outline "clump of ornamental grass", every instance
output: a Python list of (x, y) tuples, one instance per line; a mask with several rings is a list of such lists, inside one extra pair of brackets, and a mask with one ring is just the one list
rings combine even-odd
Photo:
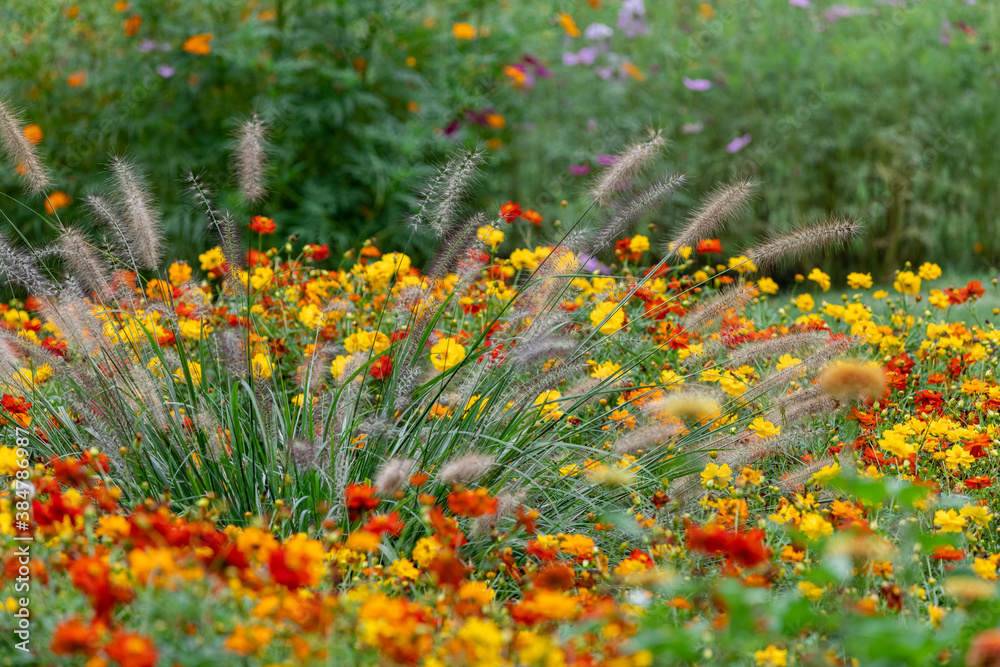
[[(60, 349), (51, 362), (6, 345), (2, 384), (31, 398), (37, 430), (27, 435), (35, 452), (60, 455), (95, 446), (112, 458), (116, 478), (127, 500), (138, 503), (153, 489), (167, 489), (180, 509), (209, 493), (224, 502), (226, 522), (282, 508), (284, 530), (304, 530), (327, 521), (349, 523), (358, 489), (372, 488), (389, 508), (415, 512), (419, 494), (443, 495), (456, 486), (483, 489), (538, 509), (540, 530), (570, 531), (588, 515), (627, 507), (666, 479), (684, 479), (710, 450), (756, 453), (773, 434), (758, 435), (756, 422), (793, 381), (803, 382), (847, 349), (841, 341), (791, 334), (756, 350), (721, 345), (718, 354), (694, 356), (683, 366), (666, 360), (671, 341), (682, 335), (714, 342), (755, 293), (737, 270), (721, 272), (735, 283), (718, 294), (692, 283), (653, 299), (652, 285), (667, 269), (666, 260), (583, 298), (580, 285), (594, 286), (583, 258), (596, 256), (684, 183), (683, 176), (653, 173), (667, 142), (657, 133), (625, 150), (593, 184), (593, 205), (527, 264), (497, 261), (488, 239), (521, 215), (516, 206), (475, 212), (470, 200), (485, 158), (481, 150), (455, 155), (428, 185), (413, 216), (414, 235), (429, 235), (441, 246), (428, 271), (419, 271), (405, 252), (377, 253), (343, 271), (315, 270), (298, 250), (256, 252), (244, 230), (250, 210), (226, 210), (215, 203), (209, 176), (190, 174), (186, 182), (213, 245), (203, 256), (207, 289), (187, 264), (163, 265), (158, 210), (134, 160), (115, 159), (109, 192), (89, 197), (88, 206), (110, 242), (89, 244), (84, 230), (55, 224), (64, 261), (37, 261), (32, 251), (0, 238), (0, 273), (37, 302)], [(738, 179), (709, 196), (674, 233), (669, 252), (683, 256), (700, 235), (716, 231), (745, 211), (755, 183)], [(242, 129), (235, 164), (245, 203), (265, 207), (263, 129), (253, 119)], [(745, 364), (764, 364), (787, 349), (804, 351), (799, 367), (759, 373), (759, 380), (735, 373)], [(636, 335), (663, 320), (673, 328), (655, 343)], [(614, 357), (616, 368), (595, 370), (593, 360)], [(672, 377), (644, 381), (652, 368), (671, 371)], [(64, 257), (78, 241), (86, 249), (83, 257)], [(490, 524), (515, 521), (510, 507)], [(671, 307), (687, 315), (662, 320)]]

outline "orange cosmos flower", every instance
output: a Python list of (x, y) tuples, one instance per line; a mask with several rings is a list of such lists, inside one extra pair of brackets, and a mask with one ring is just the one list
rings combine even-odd
[(528, 209), (521, 215), (524, 219), (533, 224), (540, 227), (542, 223), (543, 219), (542, 215), (536, 211), (532, 209)]
[(453, 35), (458, 39), (470, 40), (475, 38), (477, 33), (476, 28), (468, 23), (461, 22), (453, 24)]
[(94, 655), (99, 647), (99, 634), (96, 627), (85, 625), (78, 616), (62, 623), (55, 628), (50, 646), (51, 651), (58, 655), (68, 655), (81, 654), (89, 657)]
[(158, 653), (150, 639), (134, 633), (121, 632), (116, 635), (104, 650), (108, 656), (119, 663), (123, 667), (155, 667), (158, 657)]
[(130, 37), (136, 34), (141, 26), (142, 22), (142, 17), (137, 15), (130, 17), (124, 21), (124, 31), (126, 35)]
[(58, 210), (68, 205), (73, 201), (71, 197), (62, 191), (53, 191), (48, 197), (45, 204), (45, 209), (49, 214), (53, 214)]
[(73, 73), (67, 78), (67, 82), (70, 87), (80, 87), (85, 83), (87, 75), (85, 71), (78, 71)]
[(261, 216), (254, 216), (248, 226), (251, 231), (255, 231), (264, 234), (273, 234), (276, 230), (276, 225), (272, 218)]
[(207, 55), (211, 53), (210, 41), (214, 38), (212, 33), (204, 33), (194, 35), (187, 39), (181, 48), (186, 52), (196, 55)]
[(24, 127), (23, 132), (24, 137), (32, 144), (37, 144), (41, 142), (43, 137), (43, 133), (39, 125), (35, 124), (29, 124)]
[(490, 497), (486, 489), (475, 489), (449, 493), (448, 504), (450, 510), (456, 515), (468, 517), (475, 517), (496, 514), (498, 499)]

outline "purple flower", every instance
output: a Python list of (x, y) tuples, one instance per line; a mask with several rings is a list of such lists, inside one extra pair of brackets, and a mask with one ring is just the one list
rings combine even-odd
[(165, 78), (169, 78), (173, 76), (175, 72), (174, 68), (168, 65), (161, 64), (156, 67), (156, 71), (161, 77)]
[(597, 156), (597, 162), (600, 164), (605, 166), (614, 164), (618, 162), (618, 157), (615, 155), (610, 155), (602, 154)]
[(568, 169), (569, 173), (573, 175), (580, 176), (589, 174), (591, 168), (589, 164), (584, 164), (582, 165), (569, 165)]
[(618, 15), (617, 27), (624, 32), (627, 38), (631, 39), (648, 33), (649, 29), (645, 22), (645, 16), (646, 12), (643, 0), (623, 0), (622, 6)]
[(707, 79), (691, 79), (685, 76), (682, 80), (685, 87), (693, 91), (706, 91), (712, 88), (713, 85), (711, 81)]
[(583, 263), (583, 267), (586, 272), (591, 273), (597, 272), (603, 275), (610, 275), (611, 271), (609, 267), (601, 262), (596, 257), (589, 255), (583, 255), (578, 258)]
[(748, 145), (752, 140), (752, 136), (749, 134), (745, 134), (732, 140), (726, 147), (727, 152), (731, 154), (739, 151)]
[(157, 43), (153, 40), (147, 39), (143, 39), (137, 47), (137, 51), (141, 53), (147, 53), (152, 51), (158, 47)]
[(602, 23), (592, 23), (584, 30), (584, 35), (587, 39), (594, 40), (598, 40), (612, 37), (615, 31), (610, 27)]
[(462, 122), (458, 119), (454, 119), (446, 125), (443, 131), (445, 136), (451, 136), (459, 130)]
[(588, 65), (592, 65), (596, 60), (599, 51), (593, 47), (584, 47), (577, 53), (581, 64)]
[(530, 55), (524, 54), (522, 56), (522, 60), (533, 67), (537, 76), (543, 78), (551, 78), (553, 73), (544, 67), (540, 61)]
[(568, 66), (573, 66), (579, 64), (580, 62), (579, 56), (573, 52), (567, 51), (562, 54), (562, 61), (563, 65)]
[(698, 122), (696, 123), (688, 123), (683, 125), (681, 129), (682, 134), (696, 134), (701, 132), (704, 128), (703, 123)]
[(800, 7), (804, 8), (810, 6), (810, 0), (789, 0), (789, 4), (796, 7)]

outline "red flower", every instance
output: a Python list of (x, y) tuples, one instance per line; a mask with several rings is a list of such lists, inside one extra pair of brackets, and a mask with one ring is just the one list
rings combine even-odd
[(992, 478), (988, 476), (976, 476), (968, 479), (964, 481), (964, 485), (971, 490), (976, 490), (986, 488), (992, 486)]
[(315, 262), (322, 262), (330, 257), (330, 250), (328, 244), (319, 245), (317, 244), (309, 244), (305, 246), (305, 251), (306, 255), (311, 257)]
[(530, 540), (527, 545), (526, 552), (529, 555), (544, 561), (555, 559), (558, 554), (558, 550), (554, 547), (545, 547), (537, 540)]
[(496, 514), (498, 499), (490, 497), (486, 489), (476, 489), (449, 493), (448, 504), (449, 508), (454, 514), (467, 517), (475, 517)]
[(759, 529), (753, 529), (744, 533), (730, 531), (716, 524), (703, 527), (692, 525), (687, 528), (687, 541), (689, 550), (700, 551), (712, 555), (725, 555), (727, 559), (732, 561), (744, 567), (752, 567), (767, 561), (770, 556), (770, 550), (764, 546), (765, 533)]
[(357, 520), (363, 513), (373, 509), (378, 506), (380, 499), (375, 496), (376, 490), (373, 486), (366, 484), (359, 485), (351, 482), (345, 489), (345, 503), (348, 510), (348, 516), (351, 521)]
[(929, 390), (922, 390), (916, 393), (915, 402), (917, 410), (924, 412), (932, 412), (941, 409), (943, 402), (943, 396), (942, 392), (933, 392)]
[(99, 647), (99, 631), (93, 626), (85, 625), (80, 618), (74, 617), (56, 626), (53, 634), (50, 648), (56, 655), (66, 655), (81, 654), (89, 657), (94, 655)]
[(273, 234), (276, 230), (276, 223), (270, 218), (262, 216), (254, 216), (248, 226), (249, 230), (264, 234)]
[(964, 550), (958, 549), (948, 545), (937, 546), (931, 556), (932, 559), (937, 560), (958, 561), (964, 559), (965, 555)]
[(391, 357), (387, 355), (383, 355), (374, 362), (370, 368), (369, 372), (372, 377), (376, 379), (384, 379), (391, 376), (393, 366), (392, 363)]
[(509, 200), (508, 203), (502, 205), (499, 213), (499, 217), (508, 223), (512, 223), (516, 219), (523, 216), (519, 203), (515, 203)]
[(158, 658), (158, 654), (152, 641), (148, 638), (134, 633), (121, 632), (116, 634), (105, 649), (108, 656), (119, 663), (123, 667), (154, 667)]
[(543, 219), (542, 215), (536, 211), (529, 209), (522, 214), (523, 218), (529, 222), (539, 227), (541, 226)]
[(398, 512), (394, 511), (386, 515), (378, 515), (371, 517), (367, 523), (361, 529), (381, 536), (384, 532), (394, 536), (398, 536), (406, 524), (399, 520)]
[(720, 239), (702, 239), (697, 242), (696, 249), (700, 254), (707, 254), (712, 253), (721, 254), (722, 250)]

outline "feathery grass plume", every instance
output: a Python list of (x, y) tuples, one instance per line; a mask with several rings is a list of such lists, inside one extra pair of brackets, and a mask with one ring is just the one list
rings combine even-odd
[(586, 370), (586, 365), (581, 361), (570, 361), (561, 363), (544, 372), (538, 373), (535, 377), (523, 382), (512, 392), (510, 401), (515, 409), (511, 411), (512, 415), (523, 409), (527, 403), (532, 402), (543, 392), (552, 389), (571, 377), (578, 375)]
[(47, 190), (50, 184), (49, 176), (46, 168), (39, 157), (36, 146), (29, 141), (24, 133), (24, 125), (20, 116), (10, 105), (6, 100), (0, 99), (0, 147), (15, 167), (31, 194), (38, 194)]
[(54, 298), (42, 300), (41, 310), (46, 319), (58, 327), (67, 343), (78, 348), (80, 352), (88, 356), (96, 355), (105, 341), (103, 334), (104, 324), (93, 313), (92, 305), (86, 301), (81, 292), (69, 289), (63, 289)]
[(521, 489), (511, 493), (503, 493), (497, 496), (497, 506), (496, 511), (492, 514), (485, 514), (478, 517), (472, 522), (472, 532), (473, 536), (478, 537), (483, 536), (493, 528), (499, 520), (512, 514), (521, 506), (526, 495), (525, 490)]
[(374, 486), (381, 494), (390, 497), (394, 495), (405, 487), (415, 468), (415, 463), (412, 459), (404, 458), (392, 458), (385, 462), (378, 472), (374, 480)]
[(591, 193), (597, 203), (603, 205), (607, 203), (621, 190), (629, 184), (630, 180), (639, 175), (645, 167), (667, 144), (661, 130), (651, 131), (650, 139), (629, 145), (626, 149), (616, 156), (616, 160), (604, 170), (591, 189)]
[(718, 413), (720, 409), (720, 403), (713, 397), (709, 391), (698, 388), (684, 388), (673, 395), (656, 402), (648, 407), (648, 411), (653, 414), (663, 416), (669, 416), (684, 420), (699, 420)]
[(237, 175), (241, 193), (246, 202), (254, 205), (264, 197), (266, 189), (267, 152), (265, 145), (267, 130), (266, 126), (256, 113), (241, 125), (237, 132), (238, 145), (233, 157), (234, 163), (234, 169)]
[(96, 294), (99, 300), (105, 298), (110, 292), (110, 283), (108, 279), (108, 270), (104, 261), (95, 251), (85, 233), (76, 228), (65, 228), (58, 240), (60, 255), (69, 271), (89, 293)]
[(793, 333), (755, 341), (741, 345), (731, 352), (727, 361), (731, 365), (736, 367), (753, 364), (757, 360), (764, 358), (772, 358), (804, 349), (813, 348), (823, 343), (825, 336), (819, 332), (811, 331)]
[(744, 253), (759, 270), (774, 266), (783, 260), (792, 261), (799, 259), (807, 252), (817, 249), (838, 249), (853, 240), (863, 229), (861, 224), (855, 219), (838, 217), (826, 222), (805, 227), (772, 238), (748, 250)]
[(469, 252), (475, 250), (477, 245), (482, 246), (477, 237), (478, 229), (488, 224), (488, 219), (484, 213), (479, 212), (454, 229), (450, 229), (445, 233), (446, 239), (436, 253), (425, 274), (434, 278), (443, 278), (458, 267)]
[(883, 369), (877, 363), (852, 361), (844, 362), (838, 361), (825, 367), (822, 371), (819, 378), (819, 384), (829, 395), (838, 400), (856, 400), (866, 398), (880, 398), (888, 385)]
[(155, 426), (161, 428), (168, 424), (168, 418), (165, 409), (159, 382), (149, 369), (139, 363), (129, 363), (128, 372), (136, 393), (134, 408), (138, 411), (147, 410)]
[(832, 457), (826, 456), (810, 463), (798, 467), (789, 472), (779, 481), (778, 486), (783, 493), (790, 493), (799, 489), (809, 482), (816, 473), (823, 468), (837, 463)]
[(608, 466), (597, 469), (587, 475), (587, 481), (594, 485), (609, 488), (623, 488), (631, 486), (636, 482), (637, 478), (635, 471), (630, 467)]
[(661, 179), (640, 191), (631, 195), (622, 205), (619, 209), (602, 227), (594, 239), (592, 248), (595, 253), (601, 252), (609, 248), (620, 236), (633, 227), (643, 214), (650, 212), (661, 200), (669, 196), (685, 183), (685, 176), (678, 174), (674, 174)]
[(290, 460), (297, 470), (304, 472), (312, 470), (322, 466), (324, 456), (328, 451), (324, 444), (316, 439), (294, 438), (288, 444), (287, 450)]
[[(237, 270), (242, 266), (242, 260), (239, 242), (240, 231), (235, 220), (228, 211), (221, 211), (216, 208), (212, 198), (212, 194), (205, 184), (201, 176), (190, 171), (185, 178), (189, 193), (196, 203), (204, 210), (210, 228), (215, 230), (218, 235), (222, 251), (230, 270), (230, 277), (235, 278)], [(239, 280), (231, 280), (230, 283), (239, 283)]]
[(525, 371), (529, 366), (541, 361), (546, 361), (556, 357), (564, 357), (576, 348), (576, 342), (564, 335), (543, 333), (527, 340), (515, 347), (509, 355), (509, 359), (514, 368)]
[(431, 181), (422, 193), (418, 210), (410, 219), (412, 225), (416, 230), (425, 225), (429, 225), (440, 239), (454, 226), (454, 222), (463, 212), (463, 202), (475, 182), (479, 167), (484, 161), (484, 151), (481, 146), (476, 149), (452, 156)]
[(720, 452), (716, 462), (721, 466), (724, 462), (735, 472), (755, 463), (769, 456), (782, 455), (808, 439), (814, 432), (802, 427), (792, 427), (775, 436), (764, 438), (754, 435), (748, 437), (743, 433), (734, 446), (725, 449), (715, 448)]
[(159, 268), (162, 252), (162, 235), (159, 212), (154, 208), (150, 187), (142, 173), (134, 162), (117, 156), (112, 158), (110, 166), (116, 187), (115, 199), (116, 207), (121, 213), (121, 217), (127, 237), (127, 244), (132, 250), (139, 267), (153, 271)]
[(754, 290), (750, 285), (743, 283), (731, 285), (720, 291), (717, 295), (702, 303), (698, 307), (683, 318), (682, 325), (687, 330), (701, 329), (718, 320), (728, 311), (739, 311), (752, 299)]
[(771, 411), (765, 416), (766, 420), (776, 424), (789, 424), (821, 414), (831, 412), (837, 407), (835, 402), (820, 386), (810, 386), (805, 388), (777, 398)]
[(54, 295), (56, 291), (55, 284), (42, 273), (32, 255), (16, 247), (4, 233), (0, 233), (0, 276), (4, 276), (10, 283), (23, 288), (31, 295), (42, 298)]
[(757, 183), (751, 177), (735, 180), (717, 189), (688, 217), (679, 233), (663, 249), (665, 257), (678, 256), (682, 247), (695, 247), (700, 239), (712, 237), (724, 228), (727, 223), (748, 211)]
[(491, 456), (480, 454), (466, 454), (450, 461), (443, 465), (438, 475), (439, 481), (448, 486), (460, 483), (464, 484), (473, 483), (484, 475), (493, 464)]
[(661, 446), (682, 432), (683, 426), (676, 424), (655, 422), (635, 430), (631, 431), (615, 442), (613, 450), (615, 454), (620, 456), (631, 455), (636, 455), (641, 452), (645, 452), (652, 448)]
[(138, 273), (139, 269), (138, 262), (129, 241), (129, 235), (123, 222), (121, 212), (116, 209), (115, 204), (103, 196), (90, 194), (84, 198), (84, 203), (94, 221), (100, 226), (114, 233), (110, 241), (106, 233), (103, 237), (104, 247), (112, 258), (128, 257), (128, 268)]

